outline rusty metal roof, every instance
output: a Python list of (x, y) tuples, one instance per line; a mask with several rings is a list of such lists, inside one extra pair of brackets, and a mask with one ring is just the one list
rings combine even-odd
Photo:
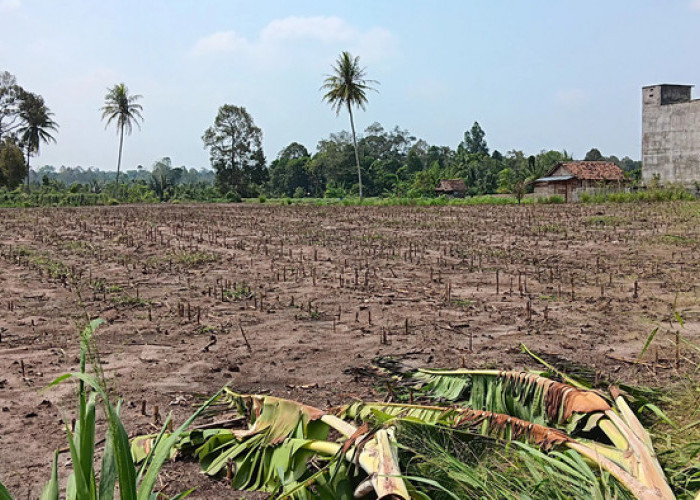
[(465, 182), (461, 179), (446, 179), (440, 181), (438, 187), (437, 185), (436, 191), (444, 191), (448, 192), (461, 191), (466, 191), (466, 186)]
[(558, 168), (562, 167), (569, 171), (572, 175), (578, 179), (587, 180), (624, 180), (624, 173), (621, 168), (611, 162), (603, 161), (578, 161), (576, 162), (567, 162), (558, 164), (552, 172)]

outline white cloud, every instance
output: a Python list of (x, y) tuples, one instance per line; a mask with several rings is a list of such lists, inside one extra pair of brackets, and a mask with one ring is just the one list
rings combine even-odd
[(345, 41), (358, 34), (358, 32), (341, 19), (336, 17), (328, 17), (317, 16), (313, 17), (290, 17), (270, 22), (261, 32), (260, 39), (264, 42), (288, 42), (298, 40), (315, 40), (326, 43)]
[(21, 0), (0, 0), (0, 13), (4, 13), (13, 11), (18, 10), (21, 6)]
[(692, 0), (690, 3), (690, 8), (693, 10), (700, 11), (700, 0)]
[(258, 61), (277, 61), (293, 47), (303, 44), (311, 44), (316, 47), (349, 50), (362, 56), (363, 61), (382, 59), (392, 54), (396, 49), (396, 40), (391, 32), (383, 28), (375, 27), (364, 31), (352, 26), (340, 18), (331, 16), (291, 17), (274, 20), (265, 26), (256, 37), (250, 39), (240, 36), (233, 31), (216, 32), (198, 40), (188, 52), (190, 57), (199, 58), (228, 54), (235, 54), (249, 57)]
[(194, 46), (190, 49), (189, 54), (194, 57), (198, 57), (233, 52), (241, 50), (247, 50), (249, 46), (248, 42), (243, 38), (238, 36), (232, 31), (227, 31), (223, 32), (216, 32), (197, 41)]

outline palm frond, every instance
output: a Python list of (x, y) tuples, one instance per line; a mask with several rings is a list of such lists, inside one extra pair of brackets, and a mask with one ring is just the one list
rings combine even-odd
[(123, 129), (127, 134), (131, 134), (134, 124), (140, 129), (140, 124), (143, 120), (142, 111), (142, 105), (136, 102), (143, 97), (137, 94), (130, 95), (128, 88), (124, 83), (121, 83), (109, 88), (105, 98), (105, 105), (101, 108), (102, 114), (102, 119), (106, 121), (105, 128), (107, 128), (112, 122), (116, 120), (118, 133)]

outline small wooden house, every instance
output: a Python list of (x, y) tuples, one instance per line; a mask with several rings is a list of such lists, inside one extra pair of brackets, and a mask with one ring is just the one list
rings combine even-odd
[(558, 163), (546, 176), (535, 180), (534, 192), (536, 196), (544, 196), (561, 195), (566, 202), (577, 201), (580, 194), (585, 191), (599, 189), (620, 189), (624, 182), (624, 174), (621, 168), (611, 162), (603, 161), (578, 161)]
[(436, 196), (445, 195), (457, 198), (464, 198), (467, 189), (465, 182), (461, 179), (445, 179), (440, 181), (435, 191)]

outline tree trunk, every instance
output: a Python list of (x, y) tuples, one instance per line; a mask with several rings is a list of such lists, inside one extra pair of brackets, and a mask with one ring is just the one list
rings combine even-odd
[(120, 167), (122, 156), (123, 141), (124, 133), (124, 125), (122, 124), (120, 128), (120, 141), (119, 146), (118, 159), (116, 179), (116, 185), (115, 198), (119, 200), (119, 183)]
[(363, 197), (363, 189), (362, 182), (361, 169), (359, 159), (359, 155), (355, 129), (353, 116), (350, 104), (348, 101), (347, 105), (350, 117), (351, 127), (353, 139), (355, 156), (358, 175), (359, 191), (359, 195), (361, 200)]
[(31, 146), (27, 145), (27, 179), (26, 184), (28, 194), (30, 191), (30, 147)]

